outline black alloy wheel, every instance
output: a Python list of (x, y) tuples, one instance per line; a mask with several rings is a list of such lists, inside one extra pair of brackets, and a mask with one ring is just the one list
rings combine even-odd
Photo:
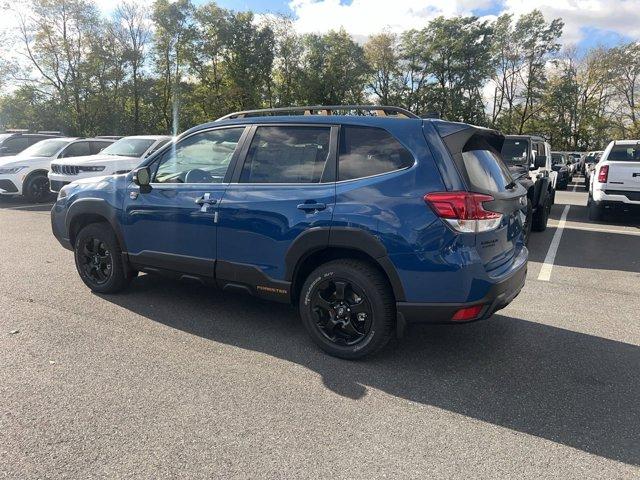
[(36, 203), (43, 203), (51, 197), (50, 186), (48, 178), (43, 175), (37, 175), (26, 182), (24, 196), (30, 201)]
[(81, 251), (79, 254), (79, 261), (86, 277), (97, 285), (103, 285), (108, 281), (113, 271), (113, 260), (111, 252), (106, 244), (98, 238), (92, 237), (88, 237), (82, 240)]
[(336, 278), (331, 278), (325, 280), (318, 285), (311, 302), (311, 307), (318, 329), (326, 339), (336, 344), (349, 346), (357, 344), (365, 338), (371, 329), (373, 316), (371, 305), (364, 292), (358, 285), (346, 279)]

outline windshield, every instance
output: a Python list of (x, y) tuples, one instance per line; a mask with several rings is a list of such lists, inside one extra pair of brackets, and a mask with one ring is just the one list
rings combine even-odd
[(635, 145), (614, 145), (608, 155), (607, 160), (610, 161), (619, 161), (640, 162), (640, 142)]
[(101, 154), (132, 157), (142, 157), (142, 156), (156, 140), (154, 139), (130, 138), (124, 138), (119, 140), (102, 150)]
[(519, 165), (528, 163), (527, 157), (528, 153), (528, 141), (523, 139), (514, 139), (506, 138), (503, 145), (501, 152), (504, 162), (508, 164), (515, 164)]
[(54, 155), (62, 148), (68, 144), (71, 140), (51, 139), (41, 141), (27, 148), (17, 155), (19, 157), (34, 157), (39, 156), (46, 157), (50, 157)]
[(554, 164), (564, 164), (564, 158), (562, 154), (560, 154), (552, 153), (552, 160)]

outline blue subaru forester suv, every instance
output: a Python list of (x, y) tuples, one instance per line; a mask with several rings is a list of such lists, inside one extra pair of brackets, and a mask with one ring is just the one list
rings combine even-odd
[(114, 293), (124, 288), (140, 272), (168, 274), (212, 283), (225, 290), (243, 291), (262, 298), (297, 305), (304, 324), (313, 340), (326, 352), (344, 358), (359, 358), (378, 351), (409, 322), (458, 323), (485, 319), (511, 302), (524, 286), (528, 254), (522, 234), (527, 192), (511, 177), (499, 154), (504, 138), (499, 132), (466, 124), (421, 118), (398, 107), (328, 106), (239, 112), (191, 129), (128, 174), (77, 181), (63, 188), (52, 210), (52, 231), (61, 244), (74, 252), (77, 270), (84, 283), (96, 293)]

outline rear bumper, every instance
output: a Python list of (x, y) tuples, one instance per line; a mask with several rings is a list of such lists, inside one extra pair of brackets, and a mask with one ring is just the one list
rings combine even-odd
[(397, 312), (399, 320), (409, 323), (430, 323), (435, 324), (458, 323), (469, 323), (467, 322), (451, 321), (457, 310), (483, 304), (483, 308), (478, 316), (471, 321), (483, 320), (489, 318), (497, 311), (506, 307), (521, 291), (525, 283), (527, 271), (527, 259), (528, 253), (525, 247), (523, 257), (518, 261), (508, 275), (504, 276), (494, 283), (483, 298), (477, 301), (466, 303), (417, 303), (397, 302)]
[(607, 190), (594, 189), (592, 194), (593, 200), (596, 204), (603, 205), (619, 204), (636, 205), (640, 206), (640, 191), (605, 189)]

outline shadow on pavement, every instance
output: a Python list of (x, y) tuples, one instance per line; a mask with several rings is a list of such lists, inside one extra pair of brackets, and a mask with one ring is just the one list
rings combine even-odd
[(50, 211), (55, 200), (53, 197), (49, 202), (38, 204), (31, 203), (21, 196), (0, 196), (0, 210), (6, 209), (9, 210), (19, 210), (39, 212)]
[(640, 465), (640, 347), (498, 314), (490, 321), (462, 326), (432, 326), (414, 327), (399, 344), (392, 344), (379, 355), (366, 361), (348, 362), (327, 356), (310, 343), (293, 307), (232, 295), (197, 285), (178, 283), (159, 277), (145, 275), (137, 278), (128, 293), (104, 298), (149, 319), (203, 338), (262, 353), (301, 365), (321, 375), (326, 387), (340, 395), (354, 399), (362, 398), (368, 388), (378, 389), (396, 397), (443, 409), (629, 464)]

